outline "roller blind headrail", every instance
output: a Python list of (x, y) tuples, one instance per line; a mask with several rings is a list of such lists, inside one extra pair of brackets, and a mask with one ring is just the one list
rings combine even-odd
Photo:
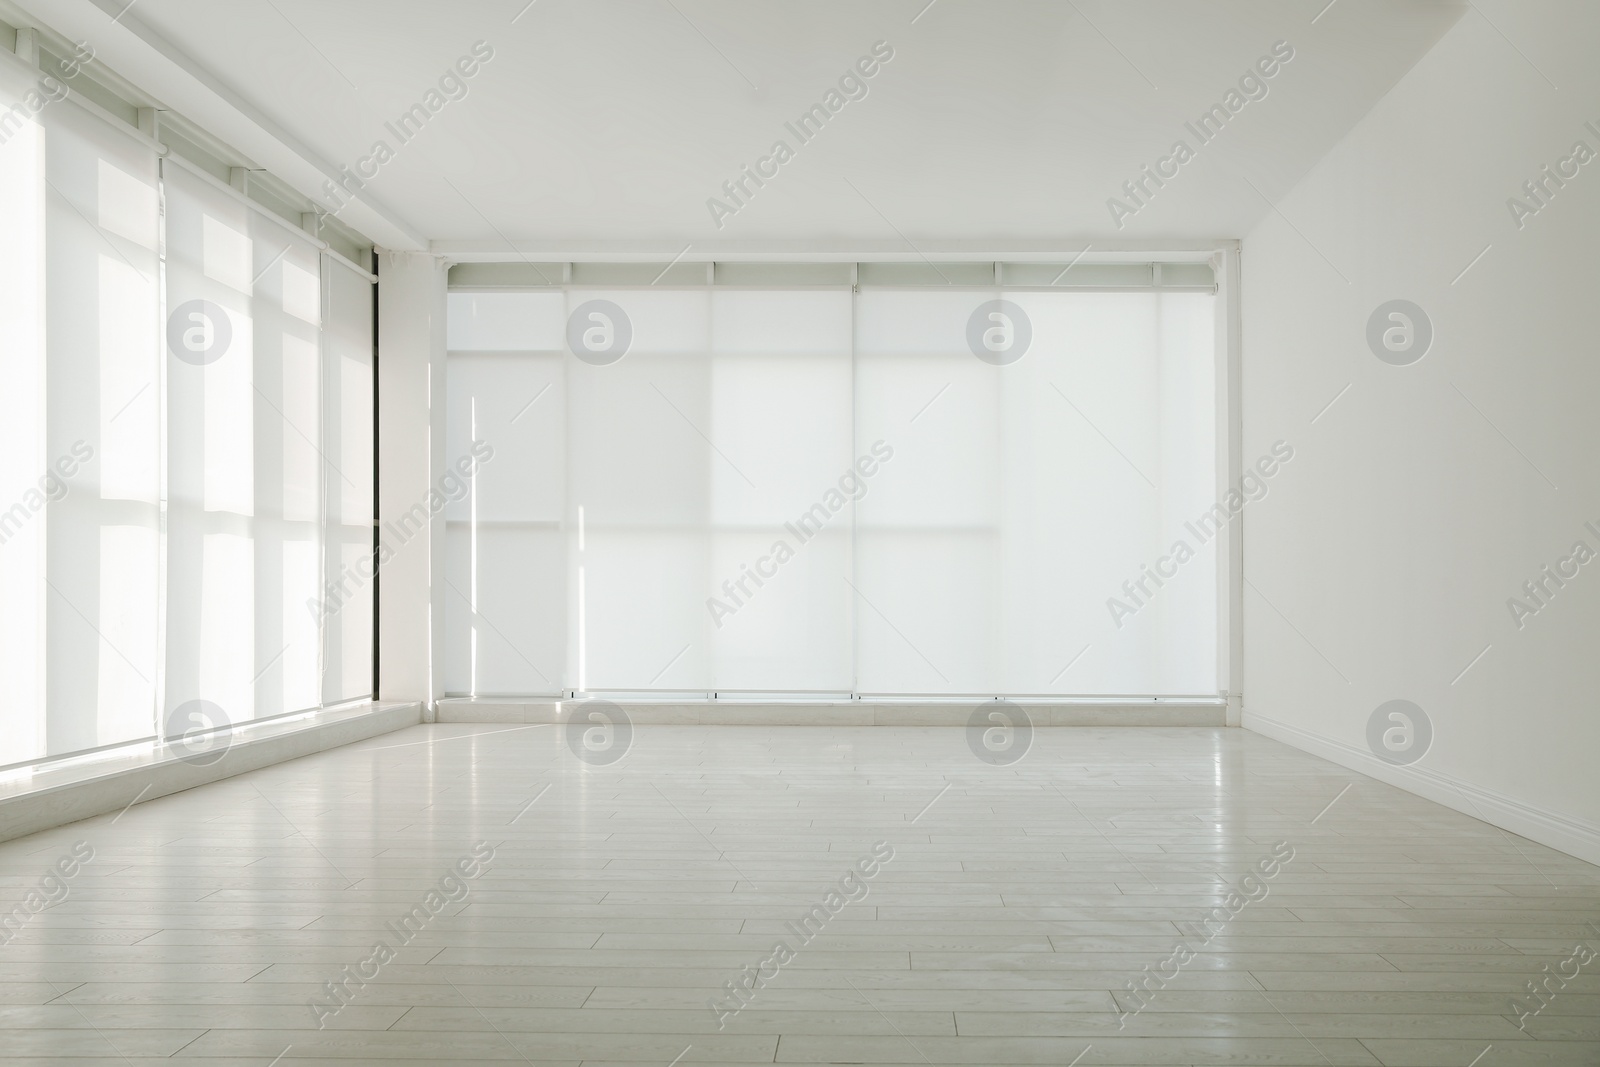
[(177, 164), (215, 189), (265, 218), (276, 223), (330, 258), (372, 282), (378, 279), (371, 272), (350, 260), (326, 242), (308, 233), (300, 226), (263, 206), (214, 176), (201, 167), (176, 153), (163, 157), (163, 167), (168, 163)]
[(1011, 292), (1139, 292), (1152, 290), (1215, 293), (1217, 286), (1210, 264), (1189, 262), (1074, 262), (1046, 263), (970, 262), (935, 264), (909, 258), (903, 261), (844, 262), (823, 264), (807, 261), (668, 263), (454, 263), (450, 269), (450, 287), (454, 292), (543, 291), (600, 289), (616, 291), (662, 289), (774, 290), (881, 289), (944, 291), (1004, 290)]

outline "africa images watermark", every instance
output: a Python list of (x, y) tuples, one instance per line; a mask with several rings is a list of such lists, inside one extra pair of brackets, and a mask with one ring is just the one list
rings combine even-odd
[(234, 740), (232, 719), (221, 705), (203, 698), (193, 698), (169, 708), (163, 720), (163, 738), (170, 751), (185, 763), (200, 767), (211, 766), (221, 761), (230, 750)]
[[(872, 852), (858, 859), (826, 893), (821, 903), (813, 905), (795, 922), (786, 922), (785, 926), (795, 937), (800, 949), (820, 935), (830, 920), (849, 904), (863, 901), (870, 892), (869, 883), (895, 855), (893, 847), (884, 840), (873, 843)], [(753, 1000), (755, 992), (777, 977), (782, 967), (797, 958), (797, 947), (791, 947), (787, 940), (778, 939), (767, 956), (753, 965), (746, 965), (737, 977), (722, 983), (728, 995), (727, 1001), (708, 1000), (708, 1007), (719, 1031)]]
[(394, 948), (385, 939), (375, 942), (368, 956), (354, 965), (343, 968), (338, 979), (325, 982), (322, 988), (323, 1000), (307, 999), (307, 1007), (313, 1012), (318, 1029), (325, 1028), (327, 1018), (336, 1016), (375, 980), (383, 966), (396, 959), (396, 950), (409, 944), (443, 911), (447, 904), (462, 902), (471, 892), (471, 882), (487, 871), (496, 851), (488, 842), (482, 841), (445, 871), (436, 886), (427, 890), (420, 903), (414, 905), (396, 920), (385, 924), (385, 930), (394, 937)]
[(26, 123), (35, 118), (51, 104), (66, 99), (70, 92), (66, 82), (76, 77), (86, 65), (95, 58), (95, 50), (86, 42), (80, 41), (75, 44), (73, 55), (60, 61), (62, 79), (46, 73), (41, 76), (36, 86), (22, 95), (19, 101), (0, 115), (0, 145), (4, 145), (23, 128)]
[[(1525, 228), (1528, 219), (1546, 208), (1566, 183), (1579, 175), (1580, 168), (1596, 158), (1597, 152), (1583, 140), (1579, 139), (1574, 142), (1566, 155), (1558, 159), (1553, 169), (1546, 163), (1533, 178), (1522, 183), (1521, 191), (1527, 199), (1512, 196), (1507, 199), (1507, 208), (1518, 230)], [(1592, 120), (1584, 122), (1586, 129), (1600, 139), (1600, 126)]]
[[(1229, 489), (1223, 498), (1196, 519), (1185, 523), (1185, 527), (1194, 539), (1194, 544), (1182, 536), (1174, 542), (1167, 554), (1160, 557), (1153, 564), (1142, 564), (1139, 576), (1123, 582), (1122, 591), (1127, 599), (1114, 596), (1107, 599), (1106, 604), (1116, 628), (1120, 630), (1127, 619), (1137, 614), (1153, 599), (1156, 592), (1177, 575), (1181, 566), (1195, 556), (1198, 548), (1208, 543), (1232, 519), (1241, 513), (1246, 504), (1264, 499), (1269, 493), (1268, 481), (1295, 455), (1293, 447), (1281, 440), (1274, 443), (1269, 454), (1261, 456), (1241, 478), (1237, 486)], [(1148, 587), (1153, 581), (1155, 589)]]
[(473, 42), (469, 54), (463, 55), (437, 79), (437, 86), (429, 88), (418, 101), (383, 126), (395, 138), (395, 146), (381, 138), (373, 143), (368, 154), (349, 164), (339, 166), (339, 180), (327, 179), (322, 187), (333, 207), (312, 201), (318, 227), (325, 217), (336, 215), (346, 207), (367, 182), (375, 178), (381, 168), (395, 158), (398, 150), (419, 135), (428, 122), (443, 111), (449, 103), (464, 100), (470, 91), (469, 83), (494, 56), (494, 49), (484, 40)]
[[(385, 520), (381, 526), (377, 547), (358, 558), (354, 564), (344, 563), (336, 577), (325, 583), (322, 596), (309, 598), (305, 607), (319, 622), (325, 615), (339, 612), (349, 598), (359, 592), (381, 567), (428, 526), (431, 519), (441, 513), (447, 504), (465, 499), (471, 488), (471, 477), (494, 456), (493, 447), (485, 441), (473, 440), (468, 454), (462, 456), (440, 476), (425, 498), (393, 520)], [(384, 537), (385, 532), (393, 538), (393, 545)]]
[(590, 699), (565, 706), (567, 715), (563, 735), (569, 749), (582, 763), (599, 767), (609, 766), (621, 760), (629, 751), (634, 734), (630, 717), (620, 706), (602, 699)]
[(1421, 760), (1430, 749), (1434, 734), (1431, 718), (1416, 702), (1397, 697), (1380, 704), (1369, 716), (1366, 733), (1369, 750), (1380, 760), (1395, 766), (1405, 766)]
[(1029, 751), (1034, 732), (1032, 720), (1026, 710), (1011, 701), (998, 699), (977, 706), (970, 715), (965, 731), (968, 747), (979, 760), (993, 766), (1007, 766), (1019, 762)]
[(1158, 159), (1153, 166), (1146, 164), (1135, 178), (1123, 183), (1122, 190), (1127, 199), (1108, 198), (1107, 205), (1111, 219), (1119, 230), (1125, 225), (1125, 219), (1134, 215), (1148, 204), (1165, 184), (1179, 174), (1181, 167), (1197, 156), (1198, 149), (1217, 137), (1231, 119), (1239, 114), (1249, 102), (1264, 99), (1270, 91), (1268, 82), (1296, 56), (1293, 48), (1285, 39), (1274, 43), (1269, 54), (1261, 56), (1237, 81), (1237, 88), (1230, 88), (1219, 103), (1215, 103), (1194, 122), (1185, 122), (1184, 126), (1197, 141), (1193, 148), (1186, 139), (1180, 138), (1173, 143), (1168, 154)]
[(1408, 366), (1421, 360), (1429, 352), (1434, 336), (1433, 323), (1426, 311), (1413, 301), (1397, 297), (1377, 306), (1369, 316), (1365, 329), (1365, 335), (1369, 348), (1380, 361), (1396, 367)]
[(37, 481), (36, 486), (25, 491), (20, 500), (0, 514), (0, 545), (4, 545), (35, 515), (49, 503), (66, 497), (69, 490), (69, 482), (95, 454), (93, 447), (81, 439), (73, 443), (69, 452), (58, 458)]
[[(825, 125), (850, 102), (864, 99), (869, 93), (869, 82), (894, 56), (894, 49), (885, 39), (872, 44), (870, 55), (862, 55), (837, 81), (837, 87), (828, 89), (820, 102), (812, 105), (793, 122), (785, 122), (784, 127), (795, 138), (797, 146), (803, 146), (819, 135)], [(796, 150), (783, 137), (773, 141), (768, 154), (757, 159), (753, 165), (743, 164), (737, 177), (723, 183), (722, 192), (726, 200), (714, 196), (707, 199), (706, 204), (713, 223), (720, 230), (725, 224), (725, 219), (737, 214), (768, 181), (778, 176), (781, 166), (796, 158)]]
[[(844, 509), (848, 503), (859, 500), (867, 494), (868, 481), (894, 454), (893, 447), (878, 439), (871, 447), (869, 455), (863, 455), (838, 480), (836, 488), (830, 487), (817, 502), (795, 520), (784, 524), (784, 528), (801, 546), (820, 534), (830, 519)], [(736, 614), (755, 595), (748, 585), (752, 581), (758, 589), (777, 574), (780, 566), (796, 556), (796, 550), (786, 539), (778, 538), (767, 553), (756, 560), (754, 567), (742, 563), (739, 576), (723, 581), (722, 588), (726, 600), (714, 596), (707, 598), (706, 606), (717, 629), (722, 628), (724, 617)]]
[[(1569, 955), (1557, 965), (1555, 973), (1551, 973), (1550, 965), (1546, 963), (1540, 966), (1545, 975), (1537, 984), (1531, 979), (1526, 984), (1527, 992), (1534, 1004), (1512, 998), (1511, 1010), (1516, 1013), (1519, 1029), (1526, 1029), (1526, 1022), (1541, 1013), (1567, 985), (1569, 981), (1576, 979), (1584, 968), (1596, 958), (1597, 950), (1587, 942), (1579, 941)], [(1587, 932), (1600, 937), (1600, 926), (1592, 921), (1586, 923)], [(1572, 969), (1569, 974), (1566, 968), (1570, 965)], [(1557, 985), (1552, 988), (1552, 981)]]
[[(1528, 619), (1540, 613), (1569, 582), (1578, 577), (1581, 567), (1596, 558), (1597, 552), (1582, 537), (1572, 544), (1569, 554), (1557, 558), (1553, 564), (1546, 564), (1531, 578), (1523, 583), (1522, 590), (1525, 600), (1515, 596), (1507, 598), (1506, 605), (1517, 630), (1524, 629)], [(1600, 530), (1593, 521), (1584, 523), (1584, 529), (1600, 543)]]
[(1273, 846), (1271, 854), (1257, 862), (1254, 868), (1241, 877), (1236, 886), (1230, 886), (1221, 904), (1212, 908), (1198, 924), (1204, 936), (1191, 947), (1188, 940), (1179, 940), (1169, 955), (1155, 964), (1155, 970), (1146, 964), (1137, 983), (1131, 979), (1124, 984), (1129, 998), (1137, 1006), (1131, 1011), (1119, 1010), (1118, 1029), (1125, 1028), (1127, 1019), (1140, 1013), (1154, 1000), (1155, 994), (1178, 977), (1182, 969), (1207, 947), (1222, 930), (1250, 904), (1264, 901), (1270, 893), (1269, 883), (1295, 857), (1296, 851), (1289, 843), (1280, 841)]
[(0, 912), (0, 945), (8, 944), (26, 925), (32, 917), (64, 901), (70, 893), (70, 881), (81, 872), (82, 866), (92, 861), (95, 855), (93, 847), (84, 841), (77, 841), (72, 847), (71, 851), (57, 860), (50, 871), (44, 875), (37, 886), (26, 893), (21, 902), (5, 912)]

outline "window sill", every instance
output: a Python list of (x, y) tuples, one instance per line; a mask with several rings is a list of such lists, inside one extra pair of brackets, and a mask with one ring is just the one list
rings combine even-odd
[(364, 702), (298, 716), (240, 725), (219, 757), (189, 758), (181, 747), (145, 745), (114, 750), (99, 758), (74, 759), (34, 770), (13, 770), (0, 783), (0, 842), (111, 812), (121, 812), (132, 805), (243, 773), (400, 729), (423, 721), (420, 703)]

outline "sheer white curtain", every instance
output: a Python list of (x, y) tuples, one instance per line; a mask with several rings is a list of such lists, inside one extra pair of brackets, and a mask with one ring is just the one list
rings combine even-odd
[[(446, 690), (487, 695), (581, 690), (942, 695), (1159, 695), (1216, 692), (1216, 544), (1202, 545), (1157, 589), (1144, 574), (1215, 494), (1213, 295), (1205, 292), (934, 288), (571, 288), (538, 292), (456, 291), (450, 303), (449, 456), (465, 455), (476, 439), (495, 451), (449, 508)], [(982, 346), (994, 301), (1027, 336), (1020, 359), (998, 358)], [(1117, 617), (1107, 607), (1128, 580), (1147, 583), (1137, 613)]]

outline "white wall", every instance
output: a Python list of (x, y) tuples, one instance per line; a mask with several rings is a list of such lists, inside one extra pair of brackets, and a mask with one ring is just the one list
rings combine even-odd
[(437, 492), (437, 475), (443, 469), (446, 264), (437, 257), (420, 253), (386, 252), (381, 255), (378, 318), (379, 351), (378, 504), (381, 541), (378, 596), (379, 638), (379, 699), (423, 702), (426, 715), (443, 691), (443, 676), (432, 668), (433, 651), (442, 647), (444, 582), (435, 579), (443, 575), (444, 497)]
[[(1297, 451), (1268, 497), (1245, 514), (1245, 725), (1600, 863), (1600, 655), (1600, 561), (1590, 563), (1519, 629), (1506, 605), (1526, 581), (1583, 542), (1600, 553), (1600, 495), (1596, 292), (1600, 270), (1600, 158), (1588, 163), (1519, 231), (1506, 199), (1580, 140), (1600, 153), (1599, 6), (1570, 3), (1482, 3), (1498, 30), (1471, 8), (1428, 56), (1246, 237), (1243, 255), (1243, 412), (1246, 462), (1282, 437)], [(1411, 767), (1395, 768), (1370, 756), (1365, 730), (1375, 707), (1395, 697), (1423, 707), (1436, 732), (1429, 752)], [(1431, 351), (1412, 366), (1393, 366), (1376, 359), (1364, 339), (1368, 316), (1393, 297), (1415, 301), (1436, 328)]]

